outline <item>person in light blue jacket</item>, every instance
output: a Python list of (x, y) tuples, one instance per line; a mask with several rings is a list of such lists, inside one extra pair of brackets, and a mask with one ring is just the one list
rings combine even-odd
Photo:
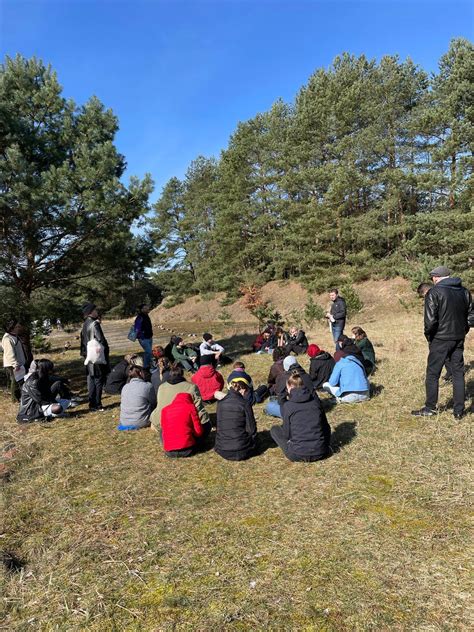
[(350, 403), (354, 403), (364, 401), (370, 399), (370, 387), (363, 363), (353, 355), (348, 355), (340, 359), (335, 365), (328, 381), (323, 384), (323, 389), (336, 397), (337, 402)]

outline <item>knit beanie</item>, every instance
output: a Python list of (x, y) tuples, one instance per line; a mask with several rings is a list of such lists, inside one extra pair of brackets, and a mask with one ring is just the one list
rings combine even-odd
[(290, 355), (285, 358), (283, 362), (283, 367), (285, 371), (287, 371), (293, 366), (297, 364), (297, 361), (295, 357)]
[(310, 344), (307, 349), (307, 355), (312, 358), (318, 355), (321, 351), (321, 350), (318, 345), (314, 344)]
[(89, 303), (85, 303), (82, 307), (82, 312), (84, 317), (86, 317), (90, 315), (90, 313), (96, 309), (96, 305), (93, 303), (87, 302)]

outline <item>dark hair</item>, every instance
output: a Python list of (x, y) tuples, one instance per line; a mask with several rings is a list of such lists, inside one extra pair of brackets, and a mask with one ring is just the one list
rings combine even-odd
[(183, 377), (184, 373), (184, 369), (183, 368), (180, 364), (176, 363), (175, 363), (171, 365), (170, 370), (170, 379), (179, 378), (179, 377)]
[(343, 348), (348, 344), (352, 344), (352, 340), (346, 335), (345, 334), (341, 334), (339, 337), (337, 342), (339, 342), (342, 349)]
[(203, 340), (207, 342), (213, 339), (213, 338), (212, 334), (208, 333), (204, 333), (203, 336)]
[(18, 320), (14, 317), (9, 317), (3, 324), (4, 329), (7, 333), (11, 332), (18, 322)]
[(432, 284), (425, 282), (421, 282), (418, 286), (416, 291), (420, 297), (424, 297), (427, 291), (429, 291), (433, 286)]
[(336, 288), (331, 288), (329, 291), (329, 293), (334, 293), (338, 295), (339, 293), (338, 289)]
[(233, 379), (235, 380), (232, 380), (228, 386), (229, 386), (229, 388), (235, 391), (239, 389), (239, 388), (248, 391), (250, 387), (244, 382), (237, 379)]
[(244, 363), (240, 361), (237, 361), (233, 363), (233, 368), (240, 368), (245, 369), (245, 367)]
[(130, 380), (133, 378), (139, 378), (144, 379), (145, 375), (144, 367), (140, 367), (135, 365), (131, 365), (129, 369), (128, 375)]
[(283, 349), (277, 347), (273, 350), (272, 357), (273, 361), (276, 362), (282, 358), (283, 356), (284, 358), (284, 353)]
[(51, 373), (54, 369), (54, 363), (48, 359), (41, 359), (36, 361), (36, 371), (38, 375), (40, 380), (44, 380), (48, 378)]

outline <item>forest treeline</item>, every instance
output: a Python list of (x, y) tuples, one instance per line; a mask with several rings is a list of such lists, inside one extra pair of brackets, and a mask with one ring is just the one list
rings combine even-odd
[(150, 175), (124, 183), (126, 160), (115, 147), (118, 118), (94, 96), (81, 106), (65, 98), (54, 70), (36, 58), (8, 57), (0, 67), (0, 300), (2, 318), (13, 311), (27, 318), (60, 317), (65, 323), (80, 316), (79, 306), (83, 300), (94, 300), (115, 316), (129, 315), (143, 299), (156, 305), (164, 294), (172, 303), (191, 293), (224, 291), (235, 297), (242, 286), (258, 286), (270, 280), (297, 278), (314, 290), (374, 277), (402, 275), (419, 282), (433, 265), (446, 262), (470, 285), (474, 280), (472, 253), (473, 232), (474, 47), (468, 40), (456, 38), (439, 61), (439, 71), (432, 76), (411, 61), (389, 56), (377, 61), (342, 53), (328, 69), (317, 69), (290, 104), (278, 99), (270, 110), (238, 124), (220, 158), (196, 157), (183, 179), (171, 178), (155, 204), (149, 204), (154, 185)]
[(378, 62), (344, 53), (336, 58), (329, 69), (317, 69), (290, 104), (279, 100), (268, 110), (238, 125), (219, 159), (196, 157), (183, 179), (171, 178), (154, 207), (151, 232), (156, 246), (159, 284), (177, 298), (184, 294), (222, 290), (234, 293), (243, 282), (260, 284), (270, 280), (298, 278), (317, 291), (341, 282), (398, 275), (421, 280), (433, 263), (446, 262), (472, 284), (473, 202), (474, 92), (474, 47), (468, 40), (455, 39), (439, 62), (439, 71), (432, 76), (409, 60), (387, 55)]

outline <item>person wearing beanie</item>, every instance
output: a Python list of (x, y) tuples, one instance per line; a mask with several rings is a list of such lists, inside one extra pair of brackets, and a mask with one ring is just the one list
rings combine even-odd
[(213, 365), (213, 359), (211, 355), (206, 355), (201, 358), (201, 363), (200, 367), (190, 380), (197, 386), (204, 404), (216, 401), (216, 391), (221, 392), (224, 387), (224, 379), (220, 372), (216, 371)]
[(224, 352), (224, 348), (220, 345), (214, 341), (212, 334), (208, 333), (204, 333), (200, 346), (199, 350), (201, 359), (206, 355), (213, 357), (213, 361), (214, 365), (218, 365)]
[(323, 459), (331, 454), (330, 442), (331, 430), (320, 401), (312, 392), (307, 389), (300, 374), (295, 370), (289, 377), (286, 384), (288, 397), (282, 405), (283, 426), (274, 426), (269, 430), (273, 439), (282, 450), (289, 460), (295, 462), (312, 462)]
[(181, 337), (176, 337), (172, 349), (172, 353), (173, 361), (178, 363), (186, 370), (194, 373), (197, 369), (197, 356), (196, 352), (192, 349), (187, 347)]
[(87, 346), (89, 341), (96, 340), (102, 348), (105, 360), (105, 364), (101, 364), (90, 362), (87, 363), (86, 370), (89, 405), (89, 409), (93, 411), (102, 411), (102, 391), (108, 374), (110, 370), (109, 365), (109, 346), (102, 330), (99, 318), (99, 313), (95, 304), (91, 303), (85, 303), (82, 309), (84, 319), (84, 323), (81, 331), (80, 348), (80, 355), (87, 359)]
[(425, 383), (426, 396), (425, 404), (421, 409), (413, 410), (412, 415), (419, 417), (428, 417), (438, 414), (439, 380), (444, 363), (448, 360), (451, 369), (453, 388), (453, 415), (456, 420), (461, 420), (464, 415), (465, 393), (464, 362), (463, 354), (465, 337), (473, 321), (473, 314), (472, 297), (469, 291), (463, 286), (460, 278), (451, 276), (451, 271), (445, 266), (438, 266), (429, 273), (434, 285), (426, 294), (424, 305), (424, 333), (429, 345), (429, 353), (427, 363)]
[(256, 423), (252, 407), (246, 396), (250, 386), (246, 378), (240, 376), (233, 379), (229, 385), (229, 392), (217, 405), (217, 417), (215, 447), (215, 452), (228, 461), (239, 461), (247, 459), (255, 454), (257, 430)]
[(288, 379), (292, 373), (297, 372), (301, 377), (305, 386), (312, 395), (314, 392), (314, 388), (310, 377), (298, 363), (296, 357), (289, 355), (284, 358), (283, 363), (284, 372), (278, 376), (275, 386), (275, 397), (271, 397), (264, 410), (267, 415), (278, 417), (282, 418), (281, 407), (288, 395), (286, 385)]
[(314, 389), (322, 389), (323, 384), (328, 381), (335, 364), (334, 358), (327, 352), (320, 349), (318, 345), (312, 344), (308, 346), (307, 355), (311, 358), (310, 362), (309, 375), (312, 381)]

